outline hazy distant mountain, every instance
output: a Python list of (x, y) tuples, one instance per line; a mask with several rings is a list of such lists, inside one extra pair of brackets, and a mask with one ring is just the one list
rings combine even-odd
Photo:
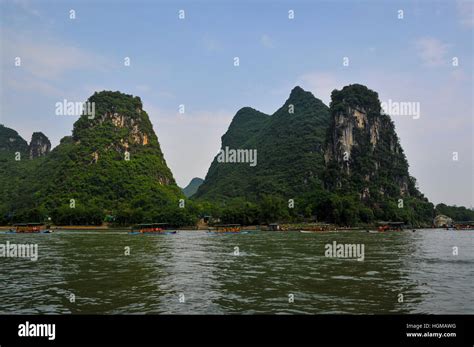
[(199, 187), (204, 181), (202, 178), (194, 177), (190, 182), (185, 188), (182, 188), (182, 190), (184, 194), (186, 197), (190, 197), (195, 194)]

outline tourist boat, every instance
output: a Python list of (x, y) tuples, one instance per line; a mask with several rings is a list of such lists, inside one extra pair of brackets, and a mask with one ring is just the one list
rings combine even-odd
[(14, 224), (12, 228), (9, 231), (5, 232), (9, 234), (30, 233), (41, 233), (45, 234), (54, 232), (49, 228), (51, 227), (42, 223), (17, 223), (19, 224)]
[(326, 230), (299, 230), (300, 233), (310, 234), (311, 233), (320, 233)]
[(402, 222), (379, 222), (378, 230), (378, 232), (395, 231), (402, 231), (404, 223)]
[(139, 224), (132, 227), (132, 231), (128, 233), (131, 234), (135, 234), (133, 235), (140, 234), (175, 234), (178, 232), (175, 230), (170, 230), (166, 228), (169, 225), (166, 223), (147, 223), (145, 224)]
[(213, 230), (208, 230), (208, 233), (221, 234), (229, 234), (244, 233), (248, 233), (248, 231), (242, 231), (240, 224), (226, 224), (222, 225), (215, 225)]
[(319, 223), (321, 224), (311, 224), (304, 226), (302, 226), (304, 227), (298, 231), (301, 233), (316, 233), (332, 231), (336, 231), (336, 227), (330, 224), (325, 224)]
[(446, 227), (446, 230), (465, 230), (463, 231), (470, 230), (474, 230), (474, 221), (454, 221), (452, 224), (452, 225)]

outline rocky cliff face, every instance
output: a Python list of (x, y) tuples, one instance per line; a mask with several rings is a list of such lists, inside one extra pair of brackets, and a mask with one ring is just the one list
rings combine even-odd
[(29, 151), (30, 159), (33, 159), (47, 155), (50, 151), (51, 147), (51, 144), (49, 140), (43, 133), (39, 132), (34, 132), (36, 133), (33, 133), (31, 141), (29, 147)]
[(327, 142), (324, 156), (327, 168), (331, 172), (327, 176), (327, 186), (333, 189), (346, 187), (347, 188), (356, 189), (362, 199), (367, 199), (373, 194), (385, 196), (401, 197), (416, 193), (408, 172), (408, 164), (394, 129), (394, 125), (389, 116), (382, 113), (377, 93), (364, 86), (355, 84), (345, 87), (339, 91), (335, 90), (332, 94), (331, 110), (331, 121), (328, 131)]

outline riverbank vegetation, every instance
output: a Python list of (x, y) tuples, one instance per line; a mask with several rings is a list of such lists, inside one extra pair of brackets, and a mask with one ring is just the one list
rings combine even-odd
[(25, 208), (17, 210), (15, 214), (9, 214), (5, 207), (0, 207), (0, 225), (8, 225), (21, 222), (42, 222), (58, 225), (93, 225), (97, 226), (107, 223), (114, 226), (127, 226), (147, 222), (164, 222), (177, 227), (197, 225), (200, 220), (204, 220), (216, 223), (234, 223), (244, 225), (255, 225), (275, 223), (326, 223), (342, 226), (354, 227), (358, 226), (375, 225), (379, 220), (392, 221), (401, 221), (408, 225), (419, 227), (431, 226), (431, 222), (436, 214), (441, 213), (457, 220), (474, 220), (474, 211), (465, 208), (440, 204), (435, 209), (431, 203), (422, 203), (417, 199), (407, 199), (401, 209), (395, 200), (382, 203), (375, 209), (369, 209), (354, 196), (339, 196), (335, 194), (326, 193), (318, 195), (310, 195), (290, 201), (277, 196), (267, 195), (256, 201), (252, 202), (237, 198), (218, 203), (198, 200), (185, 200), (183, 208), (177, 199), (175, 204), (158, 205), (148, 204), (133, 208), (128, 205), (115, 209), (102, 209), (96, 205), (70, 207), (67, 203), (49, 211), (43, 204), (33, 208)]

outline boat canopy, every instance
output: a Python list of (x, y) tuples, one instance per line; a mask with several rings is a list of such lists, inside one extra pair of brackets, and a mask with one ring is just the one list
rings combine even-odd
[(454, 224), (472, 225), (474, 225), (474, 221), (453, 221)]
[(141, 224), (133, 225), (132, 230), (148, 229), (159, 228), (163, 228), (169, 224), (167, 223), (145, 223)]
[(396, 222), (384, 221), (380, 221), (376, 224), (383, 225), (398, 226), (406, 224), (403, 222)]
[(15, 226), (23, 226), (21, 227), (30, 226), (40, 226), (44, 225), (44, 223), (36, 222), (34, 223), (17, 223), (12, 225)]

